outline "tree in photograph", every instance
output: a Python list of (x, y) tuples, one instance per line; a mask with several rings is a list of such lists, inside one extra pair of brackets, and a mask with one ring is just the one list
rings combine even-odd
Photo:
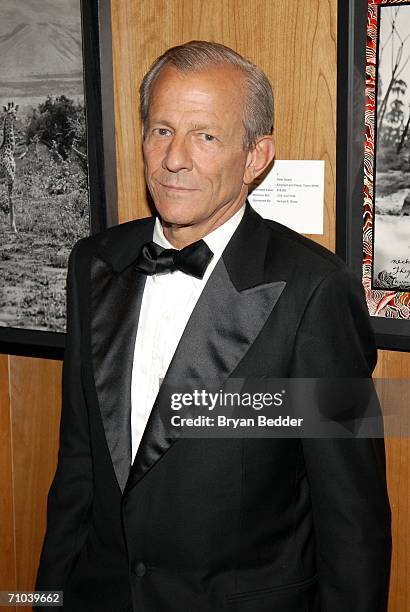
[[(33, 111), (27, 130), (27, 145), (31, 142), (36, 133), (41, 141), (51, 150), (57, 148), (58, 153), (66, 161), (70, 156), (74, 144), (81, 153), (86, 153), (85, 144), (85, 128), (84, 109), (83, 105), (74, 103), (74, 101), (64, 95), (54, 97), (50, 96)], [(81, 129), (80, 124), (84, 124)], [(83, 129), (84, 134), (80, 133)]]
[(410, 37), (410, 34), (403, 38), (400, 33), (397, 24), (397, 19), (400, 12), (404, 7), (395, 7), (389, 15), (391, 23), (390, 34), (380, 46), (379, 59), (379, 64), (381, 64), (383, 55), (386, 49), (389, 48), (391, 52), (391, 72), (390, 79), (387, 85), (387, 89), (378, 106), (378, 129), (380, 134), (386, 113), (391, 92), (396, 94), (396, 99), (399, 99), (400, 95), (405, 93), (407, 85), (403, 80), (398, 78), (403, 71), (410, 59), (410, 55), (404, 56), (405, 47), (407, 42)]
[(397, 145), (396, 153), (399, 155), (406, 141), (408, 133), (410, 126), (410, 105), (409, 107), (409, 112), (408, 119), (402, 133), (399, 141)]
[(69, 117), (69, 122), (71, 129), (72, 141), (71, 150), (76, 156), (80, 166), (86, 178), (88, 178), (87, 144), (86, 124), (85, 117), (85, 109), (82, 107), (82, 112), (73, 117)]
[(397, 130), (403, 123), (404, 119), (403, 104), (402, 100), (394, 99), (391, 104), (389, 113), (387, 113), (386, 118), (391, 125)]

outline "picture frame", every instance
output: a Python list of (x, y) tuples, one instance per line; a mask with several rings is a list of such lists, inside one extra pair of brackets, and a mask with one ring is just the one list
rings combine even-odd
[[(114, 118), (113, 74), (112, 63), (111, 12), (110, 0), (80, 0), (84, 102), (86, 120), (88, 180), (89, 233), (93, 234), (118, 223), (116, 188), (116, 164)], [(0, 328), (0, 353), (55, 359), (63, 359), (66, 333), (4, 326)]]
[[(379, 10), (381, 6), (398, 6), (405, 3), (400, 0), (338, 0), (338, 66), (337, 89), (337, 153), (336, 210), (336, 252), (351, 268), (363, 283), (370, 316), (378, 349), (410, 351), (410, 292), (405, 285), (380, 287), (380, 280), (385, 272), (377, 274), (377, 249), (383, 247), (380, 214), (376, 200), (382, 191), (381, 172), (376, 174), (376, 161), (383, 151), (377, 134), (378, 120), (377, 112), (380, 101), (378, 53), (380, 30)], [(403, 218), (399, 219), (395, 210), (393, 222), (402, 222)]]

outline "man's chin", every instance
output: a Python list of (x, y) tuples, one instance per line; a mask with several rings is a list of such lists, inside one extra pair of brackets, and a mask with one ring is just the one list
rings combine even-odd
[(162, 225), (166, 227), (187, 227), (195, 225), (195, 221), (191, 218), (186, 218), (177, 216), (167, 215), (166, 216), (159, 213), (159, 216), (161, 220)]
[(155, 204), (157, 213), (160, 218), (162, 223), (168, 226), (178, 226), (183, 227), (195, 224), (195, 219), (192, 214), (193, 207), (192, 202), (180, 205), (174, 203), (171, 205), (165, 205), (161, 203), (160, 205)]

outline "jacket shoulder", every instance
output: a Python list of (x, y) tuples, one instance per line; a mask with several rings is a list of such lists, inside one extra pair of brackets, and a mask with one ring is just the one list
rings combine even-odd
[(147, 218), (133, 220), (112, 226), (94, 234), (80, 238), (74, 245), (72, 249), (77, 249), (90, 252), (97, 251), (112, 243), (118, 243), (122, 240), (126, 239), (130, 236), (132, 236), (140, 230), (154, 224), (154, 217), (145, 217)]
[(337, 255), (325, 247), (289, 228), (275, 221), (264, 219), (265, 222), (271, 234), (271, 251), (278, 259), (280, 254), (281, 267), (286, 271), (293, 272), (297, 271), (299, 276), (306, 272), (310, 277), (315, 276), (323, 277), (330, 273), (340, 271), (351, 272), (345, 262)]
[(153, 217), (134, 220), (113, 226), (95, 234), (79, 239), (74, 245), (71, 253), (70, 258), (78, 257), (82, 261), (88, 260), (94, 256), (98, 256), (108, 262), (115, 270), (119, 271), (134, 259), (137, 255), (143, 242), (151, 239), (155, 218)]

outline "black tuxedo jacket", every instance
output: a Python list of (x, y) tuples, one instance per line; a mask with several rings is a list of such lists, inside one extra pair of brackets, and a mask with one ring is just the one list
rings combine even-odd
[[(63, 374), (63, 399), (58, 467), (48, 497), (48, 527), (41, 558), (36, 589), (63, 590), (66, 612), (187, 612), (386, 612), (390, 562), (390, 511), (386, 490), (384, 445), (381, 439), (188, 439), (166, 431), (159, 416), (160, 390), (131, 470), (130, 387), (134, 346), (145, 279), (133, 266), (142, 245), (153, 237), (152, 218), (128, 222), (77, 242), (70, 256), (67, 287), (68, 329)], [(317, 244), (274, 222), (264, 220), (247, 205), (244, 217), (210, 277), (185, 329), (165, 379), (217, 380), (222, 385), (228, 378), (343, 377), (369, 377), (377, 359), (361, 284), (338, 258)]]

